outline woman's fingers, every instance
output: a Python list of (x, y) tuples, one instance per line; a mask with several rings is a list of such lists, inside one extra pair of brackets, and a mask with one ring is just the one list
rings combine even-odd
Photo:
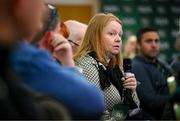
[(134, 91), (135, 89), (136, 91), (137, 83), (137, 82), (134, 74), (131, 73), (129, 74), (128, 75), (125, 79), (124, 76), (121, 80), (123, 81), (123, 84), (124, 88), (130, 89)]

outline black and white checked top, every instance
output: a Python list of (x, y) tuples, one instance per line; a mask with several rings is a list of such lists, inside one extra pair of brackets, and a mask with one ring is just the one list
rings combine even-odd
[[(86, 55), (86, 56), (82, 58), (77, 62), (76, 61), (76, 66), (77, 66), (83, 69), (83, 74), (90, 82), (94, 84), (99, 88), (100, 88), (99, 76), (98, 67), (97, 61), (95, 59), (88, 55)], [(121, 103), (121, 98), (118, 91), (115, 87), (115, 86), (111, 84), (110, 87), (105, 88), (103, 91), (106, 107), (106, 110), (110, 110), (111, 111), (113, 106), (118, 103)], [(139, 107), (139, 100), (136, 93), (133, 94), (133, 99)], [(105, 65), (104, 68), (106, 68)]]

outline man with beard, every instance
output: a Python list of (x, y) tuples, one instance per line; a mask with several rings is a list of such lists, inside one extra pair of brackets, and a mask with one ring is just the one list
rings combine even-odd
[(154, 119), (161, 119), (165, 105), (168, 102), (169, 96), (168, 88), (167, 83), (167, 77), (171, 76), (172, 72), (170, 68), (170, 67), (158, 60), (158, 56), (160, 51), (160, 38), (157, 30), (153, 28), (143, 28), (138, 31), (137, 35), (138, 51), (138, 55), (133, 59), (132, 66), (132, 71), (135, 75), (136, 79), (141, 83), (137, 86), (137, 90), (138, 96), (140, 100), (140, 107), (150, 114)]

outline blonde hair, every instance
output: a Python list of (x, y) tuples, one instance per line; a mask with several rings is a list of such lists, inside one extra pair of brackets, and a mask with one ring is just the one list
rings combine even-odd
[(107, 14), (102, 13), (96, 14), (89, 22), (84, 38), (80, 47), (76, 54), (75, 53), (74, 60), (77, 61), (81, 58), (88, 54), (88, 53), (93, 51), (96, 52), (98, 61), (105, 65), (110, 65), (111, 67), (115, 67), (113, 66), (118, 65), (121, 69), (122, 65), (122, 60), (121, 53), (120, 53), (110, 60), (110, 62), (109, 64), (106, 60), (106, 54), (104, 48), (104, 44), (102, 40), (102, 34), (103, 30), (108, 23), (112, 21), (116, 21), (122, 25), (122, 23), (117, 17), (110, 13)]

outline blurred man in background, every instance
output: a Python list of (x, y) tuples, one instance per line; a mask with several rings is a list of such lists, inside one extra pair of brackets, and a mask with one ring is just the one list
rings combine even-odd
[(140, 100), (140, 107), (154, 117), (154, 119), (161, 119), (165, 105), (168, 102), (169, 96), (168, 88), (167, 83), (167, 78), (172, 75), (172, 71), (170, 67), (158, 60), (158, 56), (160, 51), (160, 38), (157, 30), (153, 28), (149, 28), (147, 27), (148, 28), (143, 28), (138, 31), (137, 35), (138, 51), (138, 55), (133, 59), (132, 66), (132, 70), (134, 73), (137, 79), (141, 84), (137, 86), (137, 90), (138, 96)]
[(68, 39), (68, 40), (71, 44), (73, 50), (73, 54), (75, 54), (77, 51), (82, 42), (83, 39), (86, 31), (87, 25), (77, 21), (73, 20), (68, 20), (64, 22), (67, 27), (68, 28), (70, 33)]

